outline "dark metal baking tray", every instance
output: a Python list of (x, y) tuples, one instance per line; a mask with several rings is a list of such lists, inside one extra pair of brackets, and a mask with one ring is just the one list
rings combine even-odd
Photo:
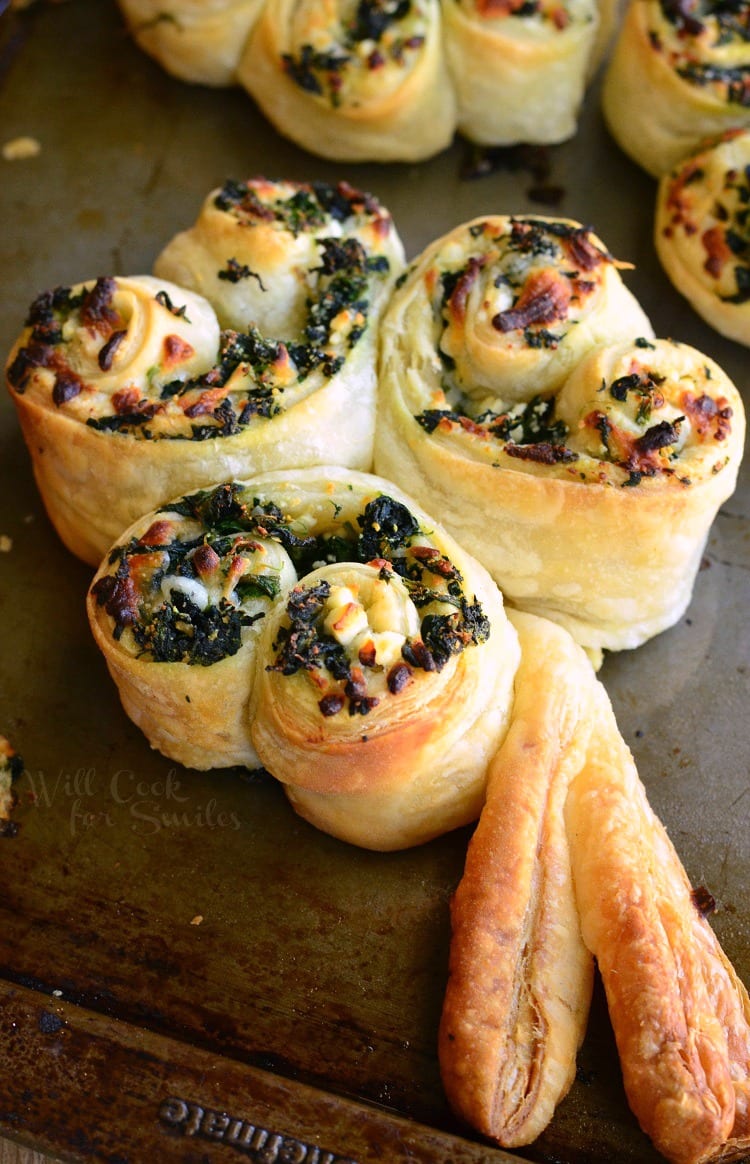
[[(133, 1161), (264, 1159), (315, 1161), (495, 1161), (509, 1158), (456, 1124), (440, 1089), (435, 1043), (447, 963), (449, 898), (461, 874), (468, 829), (399, 855), (371, 855), (325, 837), (295, 818), (275, 783), (238, 772), (199, 773), (182, 770), (152, 751), (124, 715), (87, 629), (82, 602), (91, 572), (64, 551), (46, 520), (10, 401), (0, 400), (0, 534), (6, 539), (0, 557), (0, 727), (25, 757), (15, 838), (0, 839), (0, 1132), (70, 1160)], [(344, 178), (377, 194), (393, 213), (410, 255), (459, 221), (487, 212), (550, 212), (538, 196), (561, 195), (551, 211), (591, 223), (616, 255), (637, 264), (627, 279), (661, 334), (688, 341), (714, 357), (744, 389), (748, 378), (747, 352), (710, 331), (670, 287), (652, 252), (651, 227), (655, 185), (611, 145), (593, 88), (575, 140), (474, 181), (466, 178), (463, 144), (420, 166), (336, 166), (307, 155), (276, 135), (242, 92), (201, 89), (172, 80), (131, 44), (113, 2), (69, 0), (5, 15), (0, 38), (0, 138), (33, 135), (42, 145), (38, 157), (0, 164), (0, 352), (7, 353), (38, 290), (105, 274), (145, 272), (172, 233), (192, 223), (205, 194), (228, 177)], [(678, 625), (641, 649), (606, 660), (602, 674), (654, 805), (669, 828), (694, 883), (707, 886), (718, 902), (713, 924), (740, 974), (750, 981), (750, 722), (748, 698), (748, 470), (715, 523), (690, 609)], [(656, 1160), (625, 1104), (606, 1008), (597, 991), (577, 1080), (546, 1133), (519, 1157), (562, 1164)]]

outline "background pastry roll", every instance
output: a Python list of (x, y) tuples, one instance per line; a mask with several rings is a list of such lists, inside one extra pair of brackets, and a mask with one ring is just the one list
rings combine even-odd
[(316, 826), (367, 848), (390, 849), (418, 843), (476, 817), (482, 804), (487, 766), (508, 726), (519, 648), (495, 583), (416, 504), (386, 481), (341, 469), (325, 468), (270, 474), (189, 495), (142, 519), (116, 543), (96, 576), (87, 600), (91, 625), (127, 711), (154, 745), (176, 760), (197, 767), (261, 763), (284, 784), (293, 806)]
[(557, 143), (573, 136), (593, 56), (599, 23), (599, 11), (595, 0), (544, 0), (530, 5), (521, 0), (447, 0), (444, 10), (446, 60), (458, 99), (458, 129), (472, 141), (486, 145), (504, 145), (518, 143)]
[(636, 162), (656, 178), (666, 173), (699, 147), (702, 141), (731, 127), (750, 126), (750, 6), (744, 1), (729, 5), (717, 0), (698, 0), (689, 6), (664, 0), (630, 0), (605, 76), (602, 99), (605, 118), (617, 143)]
[[(217, 212), (219, 245), (206, 256), (202, 238), (177, 240), (158, 264), (159, 278), (111, 279), (42, 296), (32, 308), (28, 326), (10, 356), (6, 377), (20, 416), (44, 501), (61, 537), (73, 552), (94, 565), (123, 529), (144, 512), (182, 492), (229, 478), (277, 468), (331, 462), (370, 468), (375, 408), (375, 331), (382, 302), (399, 267), (401, 250), (387, 215), (373, 201), (347, 187), (312, 187), (261, 182), (230, 186), (225, 209)], [(167, 270), (213, 294), (224, 322), (241, 322), (242, 330), (221, 329), (207, 299), (169, 281)]]
[(750, 181), (747, 174), (750, 163), (750, 130), (734, 129), (707, 143), (660, 180), (657, 196), (655, 224), (655, 246), (662, 265), (675, 287), (708, 323), (723, 335), (750, 346)]
[[(687, 605), (710, 523), (734, 487), (744, 440), (744, 412), (737, 389), (711, 360), (688, 346), (652, 340), (649, 323), (621, 283), (612, 259), (593, 245), (587, 232), (552, 233), (546, 222), (522, 225), (536, 236), (535, 246), (499, 255), (500, 224), (481, 220), (428, 249), (393, 298), (382, 327), (381, 396), (376, 443), (376, 470), (409, 488), (490, 571), (512, 604), (563, 624), (577, 641), (594, 652), (635, 646), (675, 622)], [(584, 268), (577, 266), (574, 250), (585, 241)]]
[(225, 86), (234, 83), (237, 64), (242, 48), (265, 0), (118, 0), (133, 37), (142, 49), (157, 60), (168, 72), (185, 81), (214, 86)]
[(354, 6), (347, 0), (276, 0), (264, 8), (238, 65), (238, 78), (279, 132), (315, 154), (340, 161), (418, 161), (447, 148), (455, 129), (455, 97), (445, 74), (439, 0), (415, 0)]

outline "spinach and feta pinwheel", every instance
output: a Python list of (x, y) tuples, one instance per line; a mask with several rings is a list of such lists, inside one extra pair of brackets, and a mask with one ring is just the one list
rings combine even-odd
[(335, 186), (259, 181), (230, 182), (209, 197), (195, 227), (175, 237), (156, 262), (157, 276), (138, 280), (110, 279), (41, 296), (31, 309), (28, 326), (10, 357), (7, 374), (33, 457), (41, 491), (62, 538), (75, 553), (95, 565), (122, 530), (143, 513), (181, 493), (226, 479), (282, 468), (334, 462), (364, 470), (371, 467), (375, 404), (375, 348), (378, 317), (402, 262), (402, 249), (389, 215), (373, 199), (343, 183)]
[(750, 347), (750, 130), (734, 129), (709, 142), (662, 178), (658, 188), (655, 223), (655, 247), (663, 267), (675, 287), (710, 325), (727, 337)]
[(698, 149), (704, 139), (717, 135), (729, 128), (750, 125), (750, 0), (631, 0), (604, 79), (603, 98), (604, 115), (615, 140), (634, 161), (655, 177), (660, 177)]
[(261, 764), (283, 783), (295, 810), (320, 828), (366, 848), (391, 849), (418, 843), (476, 817), (482, 804), (486, 767), (508, 728), (519, 649), (498, 590), (487, 573), (406, 495), (384, 480), (338, 467), (271, 473), (190, 494), (141, 519), (114, 545), (94, 580), (88, 598), (89, 620), (127, 711), (153, 745), (180, 762), (197, 767)]
[(512, 604), (557, 621), (592, 652), (633, 647), (673, 623), (687, 604), (709, 524), (734, 487), (743, 443), (744, 415), (737, 389), (713, 362), (687, 346), (653, 341), (648, 321), (621, 281), (614, 261), (587, 230), (559, 220), (483, 219), (458, 229), (426, 250), (393, 297), (381, 329), (381, 391), (375, 461), (378, 472), (407, 487), (488, 568)]
[(184, 81), (214, 86), (225, 86), (234, 83), (237, 64), (242, 48), (265, 0), (118, 0), (130, 31), (140, 48), (157, 60), (165, 70)]
[(443, 4), (447, 64), (458, 96), (458, 129), (472, 141), (487, 145), (523, 143), (558, 143), (575, 134), (578, 114), (592, 63), (600, 20), (597, 0), (448, 0)]
[(187, 402), (200, 394), (187, 386), (216, 365), (221, 328), (208, 301), (167, 281), (143, 276), (104, 278), (43, 293), (32, 303), (26, 324), (7, 361), (6, 377), (32, 460), (36, 481), (51, 520), (70, 551), (95, 565), (108, 545), (137, 515), (173, 493), (172, 470), (176, 464), (181, 471), (179, 451), (185, 441), (169, 439), (193, 434)]
[(299, 145), (323, 157), (348, 161), (417, 161), (431, 156), (448, 146), (455, 130), (455, 97), (445, 72), (439, 0), (276, 0), (266, 4), (238, 65), (238, 78), (276, 128)]

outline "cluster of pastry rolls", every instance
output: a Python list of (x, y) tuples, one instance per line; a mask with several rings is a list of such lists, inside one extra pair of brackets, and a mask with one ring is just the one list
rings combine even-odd
[(719, 366), (689, 345), (655, 339), (649, 321), (622, 281), (616, 262), (592, 231), (566, 219), (490, 216), (464, 224), (432, 244), (413, 262), (391, 298), (381, 326), (380, 385), (375, 470), (408, 488), (490, 571), (511, 604), (561, 623), (594, 657), (604, 649), (632, 648), (673, 624), (687, 607), (709, 528), (721, 503), (733, 492), (744, 444), (744, 411), (738, 391)]
[(370, 468), (374, 428), (376, 331), (379, 315), (404, 258), (390, 215), (374, 199), (341, 182), (336, 186), (253, 179), (228, 183), (208, 196), (193, 227), (177, 235), (157, 259), (154, 276), (104, 278), (39, 295), (7, 363), (7, 380), (32, 458), (36, 479), (50, 517), (67, 547), (94, 566), (118, 534), (140, 515), (177, 494), (233, 476), (328, 462), (363, 469)]
[(487, 767), (507, 727), (518, 655), (517, 638), (506, 617), (500, 593), (487, 574), (427, 514), (389, 482), (338, 467), (271, 473), (186, 495), (145, 516), (120, 537), (95, 576), (87, 601), (91, 625), (128, 713), (155, 747), (181, 763), (200, 768), (261, 764), (282, 782), (295, 809), (323, 830), (371, 849), (394, 849), (416, 844), (476, 818), (482, 803)]
[(630, 0), (604, 79), (603, 106), (606, 121), (616, 141), (629, 156), (653, 176), (661, 177), (699, 147), (703, 140), (735, 127), (750, 127), (750, 5), (744, 0), (726, 4), (723, 0), (696, 0), (690, 3), (677, 3), (672, 0)]
[(136, 41), (170, 71), (184, 79), (216, 84), (241, 83), (279, 132), (315, 154), (343, 161), (418, 161), (446, 148), (457, 129), (471, 140), (484, 145), (560, 142), (574, 135), (581, 102), (612, 25), (614, 5), (608, 0), (397, 0), (216, 0), (205, 6), (191, 0), (119, 0)]
[(574, 1077), (576, 1053), (587, 1023), (594, 959), (601, 972), (630, 1107), (658, 1150), (674, 1164), (695, 1164), (743, 1158), (750, 1147), (750, 1000), (704, 915), (704, 895), (694, 893), (675, 849), (652, 810), (605, 693), (582, 652), (562, 629), (529, 614), (512, 614), (522, 647), (511, 725), (489, 771), (486, 803), (468, 850), (465, 870), (453, 901), (450, 970), (440, 1029), (440, 1065), (446, 1091), (458, 1114), (503, 1147), (528, 1144), (543, 1130)]
[(750, 130), (735, 128), (706, 143), (695, 153), (691, 154), (659, 180), (655, 224), (655, 247), (663, 267), (675, 287), (710, 325), (725, 336), (749, 346), (750, 337)]

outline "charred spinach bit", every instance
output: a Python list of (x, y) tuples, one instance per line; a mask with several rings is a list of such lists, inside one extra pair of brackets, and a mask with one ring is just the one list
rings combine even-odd
[(279, 595), (281, 587), (278, 577), (271, 574), (258, 575), (241, 577), (235, 585), (235, 589), (241, 602), (249, 599), (260, 598), (266, 598), (275, 599)]
[(299, 55), (283, 53), (281, 57), (284, 69), (290, 78), (303, 90), (319, 96), (324, 95), (324, 87), (319, 75), (323, 73), (328, 81), (331, 103), (336, 104), (336, 86), (331, 84), (331, 78), (337, 76), (350, 60), (349, 54), (343, 52), (335, 46), (326, 51), (317, 50), (309, 43), (301, 46)]
[(187, 313), (187, 305), (183, 305), (178, 307), (174, 305), (166, 290), (160, 290), (155, 296), (155, 300), (177, 318), (181, 318), (190, 323)]
[(379, 41), (387, 28), (392, 24), (399, 22), (407, 17), (411, 9), (411, 0), (399, 0), (389, 3), (385, 0), (360, 0), (351, 27), (348, 31), (348, 38), (351, 42), (356, 43), (367, 40)]
[(676, 69), (677, 74), (690, 83), (702, 86), (715, 83), (726, 86), (726, 99), (728, 103), (745, 107), (750, 106), (750, 66), (722, 67), (692, 61)]
[(663, 420), (650, 427), (644, 434), (636, 439), (634, 443), (639, 453), (643, 454), (659, 450), (673, 444), (678, 440), (680, 425), (685, 420), (685, 416), (678, 416), (672, 422)]
[[(152, 405), (137, 412), (132, 412), (98, 418), (87, 418), (86, 424), (97, 431), (108, 432), (119, 432), (126, 430), (142, 428), (147, 421), (153, 418), (155, 409)], [(144, 433), (140, 435), (148, 435)]]
[(470, 644), (477, 645), (486, 641), (490, 634), (490, 623), (477, 600), (469, 604), (465, 598), (461, 601), (460, 611), (444, 615), (426, 615), (421, 624), (421, 636), (434, 661), (437, 670), (441, 670), (452, 656), (458, 655)]
[(365, 272), (367, 262), (367, 257), (365, 249), (359, 240), (355, 238), (340, 239), (332, 238), (325, 238), (318, 241), (322, 251), (322, 264), (321, 269), (324, 274), (331, 275), (343, 270), (359, 273)]
[[(158, 511), (172, 513), (197, 520), (208, 531), (206, 536), (215, 546), (218, 536), (235, 537), (242, 534), (263, 539), (267, 538), (279, 542), (297, 564), (306, 555), (310, 558), (318, 548), (318, 539), (313, 536), (299, 537), (290, 527), (281, 510), (272, 501), (263, 501), (256, 497), (245, 501), (243, 487), (234, 481), (207, 490), (197, 491), (163, 507)], [(229, 547), (219, 546), (217, 552), (226, 553)]]
[(442, 292), (441, 301), (441, 305), (444, 309), (450, 301), (455, 290), (456, 286), (465, 273), (466, 267), (453, 270), (448, 270), (441, 272), (440, 281)]
[[(212, 439), (218, 436), (222, 437), (232, 435), (239, 431), (240, 425), (230, 400), (224, 399), (217, 404), (213, 410), (212, 417), (217, 423), (191, 426), (194, 440)], [(247, 410), (243, 408), (243, 415)]]
[(635, 342), (635, 346), (641, 349), (648, 349), (655, 350), (655, 344), (644, 337), (637, 337), (634, 342)]
[(523, 254), (530, 254), (534, 256), (557, 256), (559, 248), (554, 236), (568, 237), (572, 228), (566, 228), (562, 231), (552, 228), (563, 224), (547, 223), (543, 224), (530, 220), (514, 219), (511, 226), (510, 245), (511, 249)]
[(344, 222), (361, 210), (374, 215), (380, 210), (377, 200), (370, 195), (364, 194), (358, 191), (344, 183), (339, 183), (335, 186), (322, 182), (312, 182), (312, 188), (323, 212), (337, 221)]
[(737, 292), (730, 296), (723, 297), (726, 302), (737, 304), (742, 304), (750, 300), (750, 267), (737, 265), (734, 271), (737, 288)]
[(359, 535), (357, 548), (360, 561), (366, 562), (376, 558), (392, 559), (395, 551), (406, 547), (410, 540), (419, 533), (419, 525), (416, 519), (405, 505), (384, 494), (366, 504), (364, 512), (357, 519), (361, 531)]
[(245, 264), (240, 264), (238, 260), (232, 257), (228, 259), (225, 267), (219, 270), (217, 274), (219, 279), (225, 281), (236, 284), (247, 278), (254, 278), (263, 292), (267, 290), (259, 274)]
[(169, 599), (158, 608), (145, 623), (136, 623), (132, 629), (136, 643), (157, 662), (184, 662), (192, 665), (209, 666), (237, 653), (242, 644), (242, 629), (264, 616), (260, 614), (249, 616), (223, 598), (217, 606), (212, 605), (203, 610), (181, 591), (173, 590)]
[(460, 423), (460, 414), (453, 410), (447, 409), (428, 409), (415, 416), (415, 421), (428, 433), (432, 433), (437, 429), (444, 418), (452, 423)]
[(527, 326), (524, 330), (524, 341), (531, 349), (555, 349), (558, 345), (563, 337), (561, 335), (550, 332), (547, 328), (542, 327), (535, 330)]
[[(289, 354), (295, 365), (301, 382), (313, 371), (320, 369), (326, 377), (330, 378), (337, 374), (344, 362), (344, 356), (332, 356), (321, 348), (306, 344), (299, 344), (291, 343), (287, 345)], [(355, 335), (353, 329), (351, 336)]]
[(160, 508), (158, 512), (176, 513), (181, 516), (193, 518), (209, 529), (214, 529), (228, 522), (233, 523), (233, 527), (239, 531), (246, 527), (241, 524), (246, 514), (246, 508), (242, 501), (242, 486), (236, 482), (228, 482), (209, 489), (197, 491)]
[(485, 425), (493, 436), (504, 441), (512, 441), (516, 444), (527, 445), (545, 443), (563, 445), (569, 430), (563, 421), (554, 419), (555, 402), (553, 398), (544, 398), (537, 395), (519, 410), (499, 415), (490, 413), (484, 414), (478, 418), (478, 423)]
[[(310, 344), (323, 345), (329, 340), (333, 321), (340, 312), (345, 309), (366, 313), (369, 305), (367, 299), (362, 297), (368, 288), (365, 274), (355, 271), (351, 273), (338, 273), (331, 280), (330, 284), (319, 294), (317, 299), (309, 301), (305, 334)], [(355, 342), (361, 333), (361, 329), (355, 339), (353, 330), (349, 337), (350, 343)]]
[(636, 372), (619, 377), (611, 383), (609, 388), (610, 394), (613, 398), (620, 402), (625, 402), (629, 391), (642, 391), (644, 387), (644, 380), (642, 375)]
[(298, 586), (290, 592), (286, 609), (289, 625), (280, 627), (273, 648), (277, 653), (274, 663), (267, 665), (266, 670), (291, 675), (303, 670), (327, 669), (336, 679), (349, 679), (350, 668), (344, 647), (334, 639), (327, 636), (320, 636), (315, 624), (321, 614), (330, 595), (330, 584), (325, 580), (312, 587)]
[(324, 225), (325, 215), (314, 190), (299, 189), (288, 199), (279, 204), (279, 216), (290, 231), (295, 234), (314, 226)]

